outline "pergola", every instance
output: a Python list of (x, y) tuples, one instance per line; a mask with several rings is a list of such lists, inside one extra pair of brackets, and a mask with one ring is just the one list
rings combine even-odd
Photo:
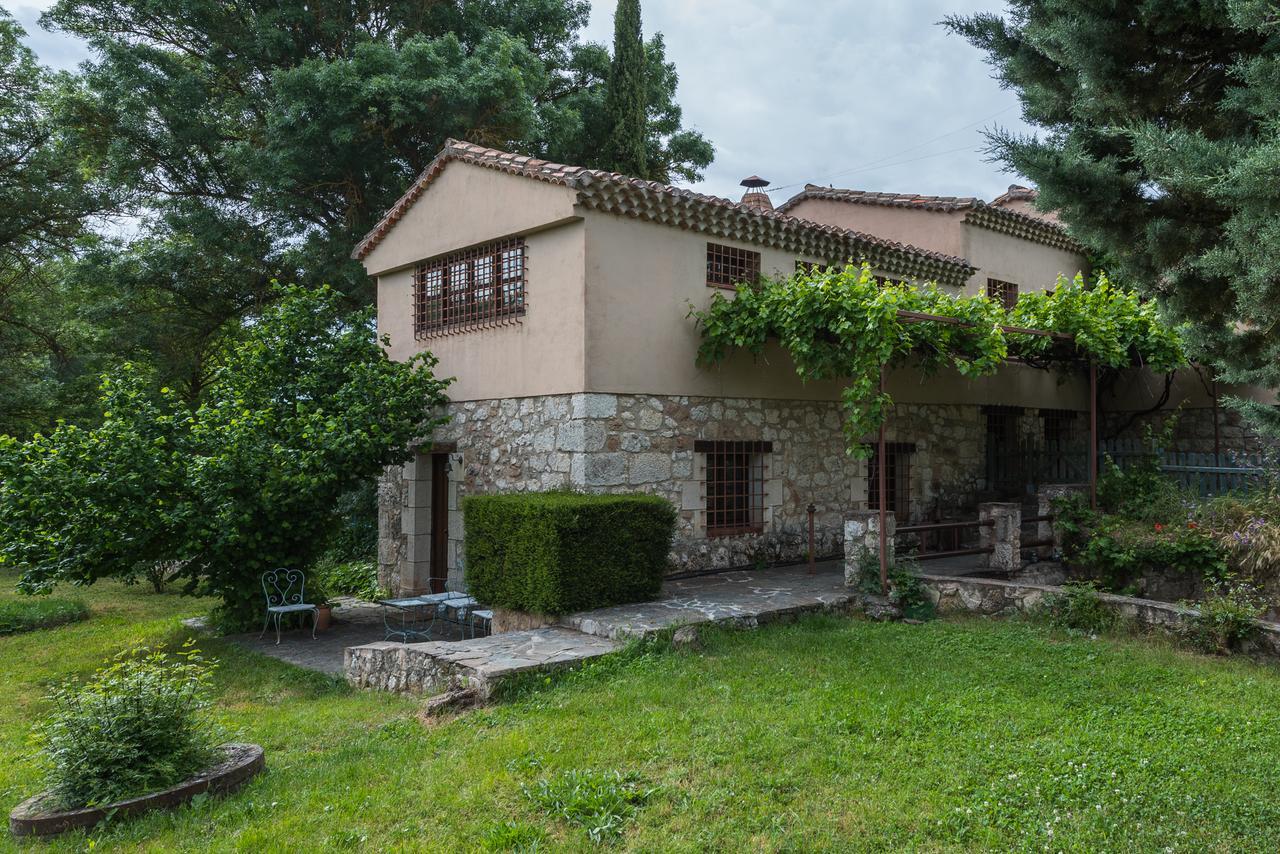
[[(1096, 359), (1088, 361), (1090, 384), (1090, 446), (1088, 454), (1090, 503), (1096, 509), (1097, 496), (1098, 400), (1098, 375)], [(877, 466), (878, 494), (883, 497), (878, 501), (879, 555), (880, 580), (882, 591), (888, 591), (887, 503), (883, 498), (887, 493), (887, 466), (882, 463)], [(907, 323), (936, 323), (975, 328), (977, 324), (952, 317), (898, 309), (897, 317)], [(1052, 338), (1066, 342), (1075, 342), (1073, 334), (1003, 325), (998, 326), (1004, 333)], [(882, 417), (879, 424), (877, 447), (878, 458), (882, 461), (887, 458), (886, 437), (886, 418)], [(880, 393), (885, 394), (886, 367), (882, 365), (880, 369)]]

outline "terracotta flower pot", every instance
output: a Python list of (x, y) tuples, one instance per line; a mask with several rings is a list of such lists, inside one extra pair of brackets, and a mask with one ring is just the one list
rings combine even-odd
[(332, 606), (328, 605), (322, 605), (317, 607), (316, 630), (321, 631), (327, 630), (332, 625)]

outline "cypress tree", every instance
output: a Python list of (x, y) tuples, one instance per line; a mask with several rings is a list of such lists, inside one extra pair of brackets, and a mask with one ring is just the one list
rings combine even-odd
[(614, 49), (607, 82), (606, 103), (609, 131), (602, 160), (608, 169), (628, 175), (644, 178), (650, 177), (646, 156), (647, 130), (647, 82), (645, 48), (642, 38), (640, 2), (636, 0), (619, 0), (615, 14)]
[[(1280, 122), (1280, 34), (1271, 0), (1153, 0), (1139, 4), (1083, 3), (1078, 0), (1010, 0), (1008, 13), (952, 17), (945, 25), (985, 52), (1000, 82), (1019, 96), (1026, 119), (1041, 130), (1033, 137), (998, 131), (988, 134), (992, 153), (1013, 170), (1037, 182), (1043, 207), (1057, 211), (1074, 236), (1099, 254), (1109, 271), (1158, 300), (1172, 320), (1189, 324), (1194, 356), (1213, 365), (1220, 380), (1280, 388)], [(1237, 401), (1260, 425), (1280, 434), (1280, 412), (1273, 408)]]

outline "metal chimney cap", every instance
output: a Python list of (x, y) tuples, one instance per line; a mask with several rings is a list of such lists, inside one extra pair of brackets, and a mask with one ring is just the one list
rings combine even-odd
[(761, 188), (769, 185), (769, 181), (756, 175), (753, 175), (740, 181), (740, 186), (751, 188)]

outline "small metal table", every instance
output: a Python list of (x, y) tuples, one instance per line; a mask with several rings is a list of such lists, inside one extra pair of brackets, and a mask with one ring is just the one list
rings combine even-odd
[[(389, 640), (398, 637), (404, 643), (408, 643), (410, 639), (429, 640), (433, 626), (442, 605), (454, 599), (468, 598), (465, 593), (448, 592), (393, 599), (379, 600), (378, 604), (382, 606), (385, 632), (384, 639)], [(398, 626), (391, 620), (393, 612), (398, 613)]]

